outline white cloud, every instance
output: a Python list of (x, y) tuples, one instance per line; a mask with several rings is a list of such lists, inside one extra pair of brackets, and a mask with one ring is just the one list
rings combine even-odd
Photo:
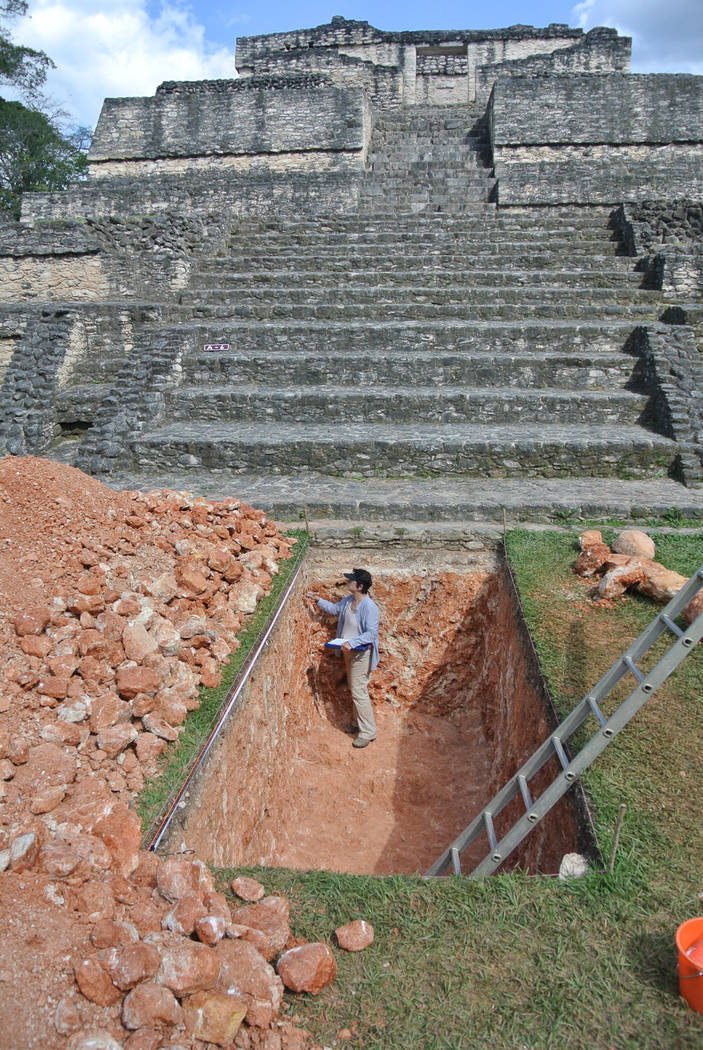
[(647, 0), (583, 0), (573, 7), (572, 11), (575, 21), (586, 30), (598, 25), (612, 26), (624, 35), (633, 37), (632, 68), (634, 72), (671, 72), (703, 74), (703, 6), (700, 0)]
[(168, 0), (164, 0), (156, 16), (149, 15), (147, 0), (32, 0), (29, 17), (16, 24), (14, 34), (16, 40), (46, 52), (58, 67), (47, 80), (47, 93), (79, 123), (94, 127), (104, 98), (113, 97), (150, 95), (163, 80), (193, 80), (235, 76), (234, 49), (208, 45), (202, 25), (198, 24), (189, 8)]

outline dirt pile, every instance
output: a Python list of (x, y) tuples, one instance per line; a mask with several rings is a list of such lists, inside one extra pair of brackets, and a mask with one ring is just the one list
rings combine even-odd
[(281, 982), (257, 947), (243, 935), (256, 927), (233, 914), (203, 863), (192, 857), (158, 858), (140, 851), (140, 825), (132, 807), (135, 796), (197, 701), (197, 687), (219, 682), (219, 666), (237, 645), (236, 633), (264, 593), (291, 545), (262, 513), (235, 499), (214, 503), (173, 492), (115, 493), (75, 470), (39, 459), (0, 460), (0, 920), (5, 934), (0, 968), (0, 1022), (5, 1050), (62, 1047), (72, 1050), (154, 1050), (158, 1047), (203, 1047), (208, 1044), (280, 1050), (304, 1045), (304, 1036), (279, 1018)]

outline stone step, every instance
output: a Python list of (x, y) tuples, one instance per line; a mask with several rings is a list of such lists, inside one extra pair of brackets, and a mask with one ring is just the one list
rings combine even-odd
[[(397, 254), (358, 249), (351, 253), (343, 250), (302, 252), (289, 248), (272, 251), (254, 248), (233, 249), (228, 255), (215, 256), (198, 263), (198, 272), (221, 272), (256, 269), (268, 271), (312, 271), (316, 272), (347, 271), (351, 268), (368, 273), (386, 270), (392, 263), (393, 271), (429, 274), (437, 271), (481, 273), (563, 272), (571, 265), (573, 273), (612, 272), (635, 274), (633, 258), (602, 254), (573, 252), (569, 255), (532, 250), (526, 245), (518, 252), (503, 256), (498, 246), (470, 252), (431, 249), (423, 252), (407, 249)], [(642, 274), (637, 272), (637, 279), (642, 282)]]
[(311, 380), (300, 386), (238, 383), (178, 387), (167, 394), (168, 419), (194, 422), (243, 421), (324, 424), (333, 412), (336, 423), (416, 423), (445, 424), (462, 423), (495, 425), (539, 422), (544, 419), (564, 424), (635, 425), (640, 421), (648, 406), (648, 396), (621, 390), (604, 392), (600, 391), (554, 389), (479, 388), (451, 385), (437, 386), (372, 387), (359, 377), (354, 385), (344, 386), (339, 384), (313, 385)]
[(673, 441), (638, 427), (546, 424), (489, 426), (461, 424), (382, 424), (346, 423), (341, 428), (333, 422), (325, 426), (285, 423), (240, 423), (235, 426), (193, 422), (174, 424), (132, 437), (129, 443), (137, 465), (152, 469), (207, 468), (227, 469), (234, 474), (262, 469), (288, 474), (312, 469), (337, 476), (406, 476), (429, 475), (570, 477), (576, 475), (643, 477), (666, 473), (676, 458), (677, 446)]
[[(393, 357), (404, 355), (484, 354), (492, 357), (501, 354), (513, 356), (525, 364), (537, 353), (553, 353), (578, 363), (600, 359), (601, 354), (621, 354), (634, 329), (632, 321), (595, 319), (587, 321), (526, 319), (520, 316), (516, 321), (498, 322), (494, 320), (414, 321), (408, 319), (365, 321), (356, 318), (350, 322), (305, 320), (301, 321), (205, 321), (182, 318), (177, 324), (158, 324), (151, 335), (165, 345), (183, 346), (185, 354), (208, 343), (225, 343), (240, 353), (305, 354), (322, 346), (326, 353), (353, 360), (368, 353)], [(184, 311), (175, 309), (175, 313), (181, 318)], [(631, 363), (637, 359), (627, 355)]]
[[(302, 269), (296, 268), (293, 260), (288, 268), (269, 268), (253, 277), (250, 272), (217, 270), (213, 265), (192, 273), (189, 284), (190, 289), (218, 287), (244, 289), (248, 286), (273, 288), (288, 286), (294, 276), (297, 288), (312, 287), (320, 290), (344, 286), (356, 287), (361, 282), (385, 289), (399, 285), (405, 288), (423, 289), (449, 287), (477, 288), (481, 287), (496, 288), (541, 287), (556, 288), (587, 287), (591, 289), (639, 289), (644, 276), (630, 269), (608, 269), (586, 274), (581, 270), (543, 269), (539, 270), (517, 269), (508, 272), (499, 269), (485, 270), (456, 269), (446, 270), (427, 266), (426, 270), (419, 270), (406, 266), (388, 269), (388, 259), (379, 260), (376, 266), (359, 266), (355, 260), (333, 267), (321, 264), (314, 270), (315, 260), (311, 258), (309, 267)], [(466, 263), (462, 260), (456, 260), (458, 264)]]
[[(531, 209), (497, 209), (494, 204), (487, 204), (475, 213), (451, 221), (452, 229), (463, 231), (482, 231), (486, 228), (505, 230), (532, 230), (536, 227), (545, 230), (554, 230), (564, 232), (581, 228), (596, 229), (603, 233), (609, 233), (608, 228), (610, 209), (596, 208), (570, 209), (566, 207), (541, 209), (538, 220)], [(431, 218), (408, 213), (397, 215), (381, 211), (360, 216), (356, 213), (343, 215), (323, 216), (316, 218), (293, 218), (285, 223), (285, 230), (330, 230), (340, 232), (351, 230), (381, 229), (390, 230), (405, 228), (412, 230), (428, 227), (432, 229), (444, 221), (440, 218)], [(256, 232), (268, 229), (279, 229), (282, 225), (278, 219), (244, 216), (236, 220), (236, 228)]]
[(292, 339), (266, 343), (265, 350), (244, 352), (242, 345), (249, 341), (238, 337), (236, 343), (242, 352), (197, 352), (186, 357), (183, 363), (183, 382), (197, 384), (256, 383), (267, 382), (274, 386), (286, 384), (357, 384), (364, 386), (414, 384), (420, 376), (424, 384), (466, 384), (485, 387), (494, 384), (519, 390), (534, 388), (569, 388), (611, 391), (631, 382), (636, 359), (626, 353), (574, 351), (570, 354), (527, 350), (523, 353), (479, 352), (452, 353), (438, 350), (400, 350), (387, 347), (374, 353), (361, 345), (348, 347), (349, 353), (341, 353), (338, 345), (325, 350), (309, 349), (310, 339), (302, 339), (298, 350), (291, 349)]
[[(306, 246), (329, 248), (340, 246), (354, 250), (359, 246), (375, 249), (379, 246), (423, 245), (429, 247), (460, 246), (465, 250), (480, 246), (467, 240), (464, 232), (449, 221), (432, 224), (428, 222), (416, 230), (406, 227), (351, 230), (267, 228), (255, 234), (257, 244), (269, 246)], [(521, 248), (528, 244), (567, 252), (574, 247), (599, 248), (603, 254), (614, 251), (617, 245), (608, 230), (585, 228), (571, 232), (563, 229), (543, 230), (516, 229), (508, 232), (489, 226), (481, 235), (481, 243), (495, 245), (508, 252), (514, 246)], [(244, 235), (250, 241), (252, 234), (244, 229)], [(235, 234), (232, 241), (238, 240)]]
[(554, 302), (530, 301), (527, 296), (520, 302), (497, 302), (492, 294), (486, 294), (485, 301), (449, 303), (442, 305), (431, 303), (386, 303), (375, 300), (367, 303), (332, 302), (302, 303), (272, 302), (262, 293), (261, 301), (251, 303), (211, 304), (184, 293), (184, 304), (172, 306), (164, 311), (169, 320), (208, 319), (217, 330), (222, 330), (222, 325), (243, 320), (273, 322), (277, 320), (297, 321), (360, 322), (373, 323), (409, 320), (416, 322), (442, 321), (446, 323), (481, 320), (496, 323), (542, 319), (547, 320), (594, 321), (610, 319), (640, 324), (657, 321), (661, 310), (656, 304), (648, 305), (613, 302), (590, 304), (577, 299), (567, 304), (558, 299)]
[(234, 475), (226, 469), (165, 471), (156, 472), (147, 467), (143, 473), (120, 473), (103, 479), (113, 488), (150, 490), (168, 488), (214, 499), (237, 497), (264, 511), (277, 520), (301, 523), (306, 512), (310, 521), (342, 519), (359, 524), (352, 533), (360, 543), (373, 533), (366, 527), (369, 522), (391, 522), (393, 534), (400, 543), (412, 533), (413, 522), (495, 523), (500, 535), (505, 515), (506, 524), (549, 523), (578, 528), (579, 521), (623, 520), (641, 524), (642, 519), (674, 514), (703, 520), (703, 490), (688, 489), (671, 479), (626, 480), (597, 477), (565, 478), (462, 478), (438, 479), (334, 478), (313, 472), (274, 474), (262, 470)]

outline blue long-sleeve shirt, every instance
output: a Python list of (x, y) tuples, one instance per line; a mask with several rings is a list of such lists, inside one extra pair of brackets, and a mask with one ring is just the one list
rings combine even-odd
[[(378, 608), (369, 596), (365, 595), (355, 611), (358, 619), (360, 634), (356, 637), (346, 639), (352, 647), (370, 644), (372, 647), (370, 665), (371, 672), (379, 664), (379, 646), (378, 642), (379, 620)], [(342, 636), (346, 609), (351, 605), (353, 598), (351, 594), (334, 603), (330, 602), (322, 598), (318, 599), (317, 604), (322, 611), (329, 614), (338, 616), (337, 633), (338, 638)]]

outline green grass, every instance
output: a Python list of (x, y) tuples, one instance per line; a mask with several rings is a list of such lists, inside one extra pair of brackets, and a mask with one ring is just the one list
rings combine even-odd
[(137, 812), (142, 822), (144, 846), (148, 844), (174, 792), (178, 791), (218, 718), (230, 689), (244, 666), (254, 644), (269, 620), (283, 592), (294, 574), (307, 547), (308, 538), (305, 531), (292, 529), (285, 534), (296, 541), (291, 558), (280, 561), (279, 572), (274, 578), (271, 592), (258, 603), (255, 613), (248, 617), (238, 637), (241, 646), (232, 654), (224, 666), (220, 685), (212, 689), (201, 688), (198, 694), (199, 708), (189, 713), (177, 742), (169, 748), (159, 761), (158, 776), (147, 781), (137, 800)]
[[(362, 1047), (369, 1050), (682, 1050), (703, 1045), (703, 1019), (678, 998), (674, 936), (678, 923), (703, 911), (703, 833), (700, 815), (703, 778), (703, 648), (697, 648), (622, 732), (584, 777), (599, 843), (607, 857), (619, 805), (627, 807), (614, 874), (596, 868), (584, 879), (564, 884), (553, 878), (511, 874), (477, 880), (452, 878), (427, 882), (414, 876), (385, 878), (269, 869), (237, 869), (260, 878), (269, 892), (284, 893), (290, 898), (295, 935), (331, 941), (337, 925), (361, 916), (375, 925), (375, 944), (357, 955), (336, 950), (338, 979), (318, 996), (286, 996), (286, 1006), (324, 1047)], [(572, 575), (577, 533), (512, 531), (507, 534), (507, 547), (532, 633), (555, 700), (563, 712), (570, 710), (658, 611), (648, 600), (633, 597), (610, 608), (588, 605), (588, 584)], [(658, 559), (688, 576), (703, 562), (701, 537), (670, 535), (658, 538)], [(337, 1040), (337, 1032), (357, 1020), (358, 1032), (348, 1044)], [(219, 871), (223, 884), (236, 872)]]

